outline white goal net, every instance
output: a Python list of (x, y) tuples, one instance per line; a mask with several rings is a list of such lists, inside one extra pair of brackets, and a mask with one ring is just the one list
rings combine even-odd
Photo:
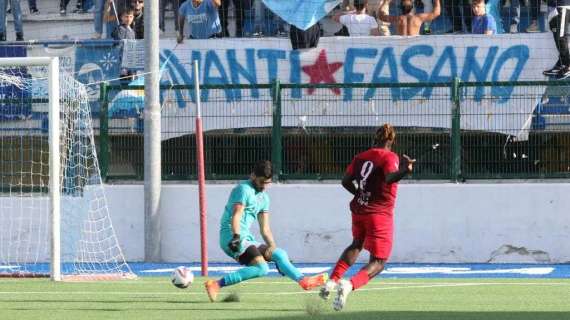
[[(30, 63), (34, 59), (24, 58), (19, 62), (0, 58), (0, 276), (16, 276), (29, 277), (50, 275), (56, 280), (86, 280), (130, 278), (134, 276), (123, 255), (114, 231), (100, 174), (94, 138), (93, 126), (86, 88), (67, 74), (59, 72), (49, 80), (55, 69), (39, 63)], [(50, 132), (52, 123), (60, 127), (50, 148)], [(54, 105), (59, 94), (59, 113), (53, 114)], [(50, 169), (50, 157), (60, 165)]]

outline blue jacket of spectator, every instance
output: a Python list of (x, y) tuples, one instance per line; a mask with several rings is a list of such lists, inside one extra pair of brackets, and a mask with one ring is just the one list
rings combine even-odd
[(485, 15), (479, 16), (474, 16), (472, 22), (472, 33), (475, 34), (484, 34), (488, 30), (492, 30), (493, 34), (497, 34), (497, 29), (495, 20), (492, 15), (486, 14)]

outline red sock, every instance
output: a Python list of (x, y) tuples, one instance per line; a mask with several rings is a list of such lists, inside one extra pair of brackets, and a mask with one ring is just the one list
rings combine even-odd
[(331, 274), (331, 275), (330, 279), (336, 282), (337, 282), (342, 278), (344, 274), (350, 267), (346, 262), (340, 259), (335, 266)]
[(369, 278), (368, 273), (365, 269), (361, 269), (357, 274), (353, 276), (350, 280), (352, 284), (353, 288), (353, 290), (355, 290), (365, 285), (369, 282)]

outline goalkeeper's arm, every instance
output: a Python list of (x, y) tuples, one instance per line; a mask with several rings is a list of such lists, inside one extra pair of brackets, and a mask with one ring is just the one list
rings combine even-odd
[(228, 244), (229, 250), (236, 252), (239, 250), (240, 242), (240, 223), (244, 210), (244, 205), (240, 203), (235, 203), (233, 209), (231, 221), (232, 239)]
[(233, 207), (233, 210), (231, 222), (231, 229), (233, 234), (240, 234), (240, 222), (243, 215), (244, 209), (244, 205), (241, 203), (235, 203)]
[(258, 214), (259, 225), (260, 227), (260, 232), (264, 240), (267, 245), (267, 248), (263, 254), (266, 261), (271, 261), (273, 251), (277, 248), (272, 233), (269, 222), (269, 216), (268, 212), (262, 212)]

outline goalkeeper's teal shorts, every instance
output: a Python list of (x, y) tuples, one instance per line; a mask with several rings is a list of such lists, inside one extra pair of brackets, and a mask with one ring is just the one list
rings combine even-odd
[(229, 233), (220, 233), (220, 246), (223, 251), (230, 257), (236, 260), (246, 251), (246, 249), (252, 245), (258, 247), (262, 244), (255, 240), (254, 236), (250, 234), (242, 235), (240, 237), (240, 244), (238, 252), (233, 252), (228, 245), (233, 238), (233, 234)]

